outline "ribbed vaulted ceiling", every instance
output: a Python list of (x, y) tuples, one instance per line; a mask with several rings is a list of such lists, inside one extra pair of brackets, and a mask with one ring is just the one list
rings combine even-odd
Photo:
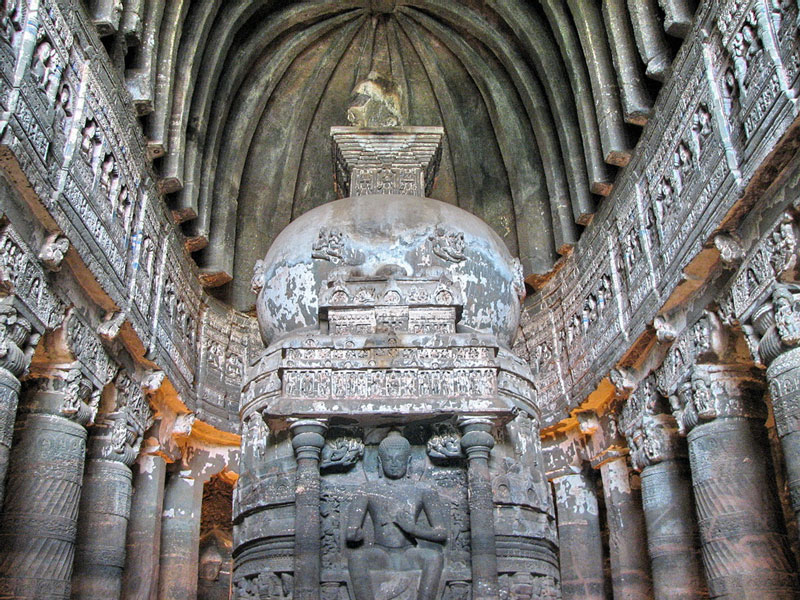
[[(610, 193), (617, 167), (625, 165), (679, 40), (667, 34), (684, 34), (693, 13), (688, 0), (484, 0), (352, 0), (295, 2), (262, 0), (124, 0), (119, 30), (130, 46), (124, 56), (125, 74), (164, 190), (183, 227), (207, 285), (221, 284), (214, 293), (244, 311), (255, 302), (249, 284), (255, 259), (262, 257), (277, 234), (295, 217), (334, 198), (329, 127), (344, 124), (355, 85), (379, 62), (402, 87), (410, 125), (442, 125), (446, 135), (441, 169), (432, 196), (461, 206), (487, 221), (522, 260), (527, 276), (544, 275), (574, 243), (603, 195)], [(99, 24), (107, 2), (97, 1), (88, 7)]]

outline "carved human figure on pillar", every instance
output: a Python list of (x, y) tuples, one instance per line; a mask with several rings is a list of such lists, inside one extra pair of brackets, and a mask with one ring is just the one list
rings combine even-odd
[[(348, 567), (356, 600), (377, 600), (383, 598), (407, 597), (419, 600), (432, 600), (436, 597), (443, 568), (443, 556), (442, 547), (447, 541), (446, 515), (443, 503), (435, 490), (417, 482), (404, 481), (411, 458), (411, 449), (408, 440), (396, 432), (392, 432), (379, 444), (378, 455), (383, 479), (367, 484), (362, 494), (355, 497), (349, 508), (345, 537), (348, 543), (354, 545), (363, 544), (365, 537), (364, 527), (367, 516), (371, 519), (374, 532), (372, 543), (350, 549)], [(416, 594), (402, 591), (401, 587), (414, 585), (415, 578), (401, 575), (413, 571), (421, 571)], [(374, 589), (371, 570), (390, 572), (391, 576)]]

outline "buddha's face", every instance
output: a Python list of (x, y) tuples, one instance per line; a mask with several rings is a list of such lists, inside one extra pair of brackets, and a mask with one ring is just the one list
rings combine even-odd
[(383, 472), (386, 477), (392, 479), (398, 479), (404, 477), (407, 471), (410, 454), (410, 449), (405, 449), (401, 447), (393, 447), (384, 447), (379, 449), (379, 456)]

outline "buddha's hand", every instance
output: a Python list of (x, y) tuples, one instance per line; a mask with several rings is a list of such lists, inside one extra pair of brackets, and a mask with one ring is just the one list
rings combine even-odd
[(415, 535), (415, 531), (416, 527), (415, 521), (409, 513), (405, 512), (399, 512), (394, 519), (394, 523), (399, 527), (406, 533), (411, 535)]
[(349, 526), (346, 530), (346, 541), (355, 543), (363, 541), (364, 536), (363, 530), (361, 527), (353, 526)]

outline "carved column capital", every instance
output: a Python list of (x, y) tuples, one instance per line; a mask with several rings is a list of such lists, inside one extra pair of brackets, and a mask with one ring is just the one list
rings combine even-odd
[(576, 428), (553, 436), (548, 436), (542, 439), (542, 448), (546, 477), (552, 481), (558, 478), (582, 472), (586, 453), (584, 437)]
[(578, 414), (579, 430), (586, 435), (586, 452), (588, 461), (593, 468), (599, 468), (603, 463), (628, 455), (628, 450), (625, 439), (619, 426), (617, 411), (612, 408), (601, 414), (590, 412)]
[(759, 307), (754, 310), (750, 318), (753, 332), (760, 338), (754, 351), (755, 359), (767, 366), (782, 353), (800, 345), (800, 286), (796, 284), (777, 283), (774, 288), (771, 297)]
[(325, 443), (325, 439), (324, 435), (327, 430), (327, 426), (323, 420), (303, 419), (293, 422), (290, 426), (290, 431), (292, 435), (292, 445), (297, 459), (312, 459), (319, 462), (321, 451)]
[(690, 379), (680, 384), (675, 394), (670, 397), (670, 403), (681, 434), (685, 434), (701, 422), (722, 418), (737, 417), (759, 419), (766, 419), (766, 408), (762, 400), (764, 386), (762, 372), (756, 367), (747, 365), (701, 364), (693, 366)]
[(655, 380), (658, 391), (666, 397), (676, 394), (678, 387), (688, 377), (693, 365), (699, 363), (733, 363), (742, 358), (741, 346), (743, 342), (724, 325), (716, 312), (706, 310), (696, 322), (682, 331), (668, 350), (662, 364), (655, 372)]
[(488, 460), (490, 451), (495, 446), (495, 440), (492, 434), (493, 423), (492, 418), (468, 417), (459, 419), (459, 425), (462, 431), (461, 444), (462, 448), (468, 459), (477, 458), (482, 458)]
[(23, 347), (31, 334), (32, 326), (26, 319), (22, 317), (14, 306), (12, 297), (0, 299), (0, 367), (10, 372), (14, 377), (19, 378), (27, 369), (31, 358), (26, 355)]
[(136, 431), (129, 421), (128, 411), (123, 410), (103, 415), (102, 419), (92, 428), (88, 443), (88, 457), (94, 459), (112, 460), (130, 466), (135, 462), (141, 441), (141, 434)]
[(632, 465), (637, 471), (641, 471), (646, 467), (665, 461), (688, 456), (688, 453), (685, 442), (679, 434), (676, 420), (670, 415), (661, 414), (657, 415), (646, 415), (642, 420), (639, 426), (627, 434)]
[(21, 410), (32, 412), (46, 413), (65, 417), (84, 425), (88, 424), (94, 418), (100, 390), (94, 389), (90, 381), (82, 371), (80, 363), (76, 361), (58, 365), (36, 365), (27, 378), (29, 393)]

